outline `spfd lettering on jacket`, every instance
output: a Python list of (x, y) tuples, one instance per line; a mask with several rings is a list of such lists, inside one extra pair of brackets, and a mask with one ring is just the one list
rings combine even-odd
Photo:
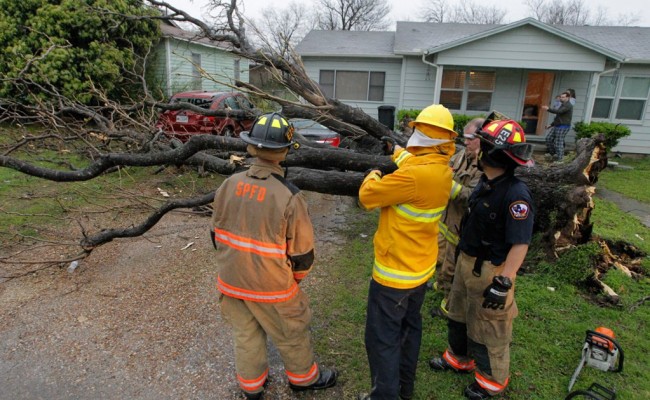
[(266, 188), (262, 186), (241, 182), (238, 182), (236, 189), (236, 196), (244, 198), (253, 199), (259, 202), (265, 201), (264, 200), (266, 192)]

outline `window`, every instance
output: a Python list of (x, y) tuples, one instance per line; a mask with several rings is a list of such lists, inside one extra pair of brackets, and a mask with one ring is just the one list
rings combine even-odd
[(319, 82), (321, 89), (326, 96), (339, 99), (348, 100), (373, 101), (383, 101), (384, 97), (385, 79), (385, 72), (321, 70), (319, 77)]
[(188, 103), (201, 108), (205, 109), (209, 109), (212, 103), (212, 99), (187, 97), (176, 97), (171, 100), (170, 104), (184, 103)]
[(226, 107), (232, 110), (240, 110), (241, 108), (240, 104), (239, 103), (235, 97), (229, 97), (225, 99), (224, 103)]
[(592, 118), (623, 120), (642, 120), (648, 97), (650, 90), (650, 77), (634, 77), (626, 76), (621, 79), (614, 76), (604, 76), (600, 78), (592, 113)]
[(201, 54), (195, 53), (191, 53), (192, 63), (192, 88), (195, 90), (201, 90), (202, 88), (201, 60)]
[(444, 70), (443, 72), (440, 99), (440, 103), (450, 109), (464, 111), (489, 111), (491, 108), (491, 100), (495, 85), (495, 72), (487, 71), (455, 70)]

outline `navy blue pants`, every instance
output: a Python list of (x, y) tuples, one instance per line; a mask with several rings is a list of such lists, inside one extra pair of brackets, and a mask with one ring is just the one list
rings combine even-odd
[(397, 289), (383, 286), (371, 280), (369, 291), (365, 337), (365, 343), (370, 367), (372, 388), (370, 394), (371, 400), (395, 400), (399, 396), (410, 397), (413, 392), (417, 364), (421, 342), (422, 330), (422, 323), (421, 308), (424, 300), (426, 288), (424, 284), (412, 289)]

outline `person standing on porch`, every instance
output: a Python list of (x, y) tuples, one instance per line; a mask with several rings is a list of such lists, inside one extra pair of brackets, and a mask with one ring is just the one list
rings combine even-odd
[(547, 106), (542, 106), (543, 109), (556, 115), (552, 123), (552, 127), (546, 138), (546, 142), (547, 154), (551, 155), (555, 161), (561, 161), (564, 155), (565, 137), (571, 128), (571, 124), (573, 111), (573, 106), (570, 102), (571, 95), (567, 90), (560, 95), (561, 105), (557, 108), (550, 108)]

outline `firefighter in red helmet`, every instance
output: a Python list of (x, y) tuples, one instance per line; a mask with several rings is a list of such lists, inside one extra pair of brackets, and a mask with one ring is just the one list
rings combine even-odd
[(479, 166), (485, 172), (469, 199), (469, 211), (463, 219), (455, 275), (449, 298), (448, 329), (448, 347), (442, 356), (431, 359), (428, 364), (435, 371), (475, 372), (475, 381), (465, 388), (464, 395), (471, 400), (486, 399), (497, 395), (505, 390), (509, 382), (510, 344), (512, 336), (512, 323), (518, 312), (514, 296), (516, 274), (526, 255), (532, 237), (533, 223), (533, 208), (531, 194), (526, 184), (514, 176), (515, 167), (532, 165), (532, 146), (526, 143), (523, 130), (517, 122), (504, 118), (499, 120), (494, 112), (477, 132), (481, 142), (479, 157)]

